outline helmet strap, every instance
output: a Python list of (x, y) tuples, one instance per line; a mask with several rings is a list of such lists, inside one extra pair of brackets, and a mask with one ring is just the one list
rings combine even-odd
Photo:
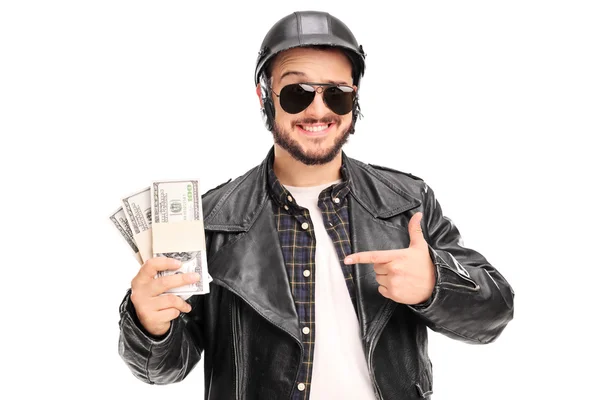
[(275, 107), (272, 99), (270, 85), (266, 77), (266, 73), (262, 72), (260, 79), (261, 94), (263, 106), (261, 110), (262, 112), (265, 125), (268, 131), (271, 132), (274, 127), (275, 119)]

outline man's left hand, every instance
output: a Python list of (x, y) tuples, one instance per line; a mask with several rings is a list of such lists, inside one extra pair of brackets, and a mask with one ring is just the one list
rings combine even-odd
[(418, 212), (410, 219), (408, 227), (410, 242), (409, 247), (404, 249), (359, 252), (349, 255), (344, 260), (345, 264), (364, 263), (373, 263), (376, 274), (376, 279), (379, 284), (379, 291), (383, 296), (399, 303), (412, 305), (422, 303), (429, 299), (433, 292), (435, 281), (434, 265), (429, 254), (428, 245), (424, 237), (420, 224), (422, 217), (422, 213)]

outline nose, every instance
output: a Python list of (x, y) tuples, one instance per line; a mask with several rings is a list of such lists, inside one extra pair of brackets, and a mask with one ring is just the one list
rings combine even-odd
[(323, 87), (317, 87), (316, 90), (315, 97), (309, 106), (305, 111), (306, 115), (312, 116), (317, 119), (323, 117), (331, 111), (324, 102), (323, 97)]

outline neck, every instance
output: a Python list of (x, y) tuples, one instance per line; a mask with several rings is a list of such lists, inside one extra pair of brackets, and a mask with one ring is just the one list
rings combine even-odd
[(291, 186), (300, 187), (315, 186), (328, 183), (336, 180), (341, 179), (341, 174), (342, 156), (340, 151), (333, 160), (326, 164), (314, 165), (306, 165), (292, 157), (289, 153), (279, 146), (275, 144), (273, 168), (276, 176), (282, 184)]

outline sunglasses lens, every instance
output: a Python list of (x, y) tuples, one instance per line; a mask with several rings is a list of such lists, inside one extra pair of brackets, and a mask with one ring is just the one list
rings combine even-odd
[(352, 110), (354, 101), (354, 93), (353, 88), (346, 86), (339, 86), (335, 87), (330, 87), (324, 91), (324, 100), (328, 107), (334, 112), (339, 115), (344, 115), (348, 113)]
[(315, 91), (313, 87), (309, 85), (299, 84), (291, 84), (293, 85), (288, 85), (282, 88), (280, 95), (280, 102), (281, 106), (287, 113), (296, 114), (307, 108), (313, 100), (315, 95)]

